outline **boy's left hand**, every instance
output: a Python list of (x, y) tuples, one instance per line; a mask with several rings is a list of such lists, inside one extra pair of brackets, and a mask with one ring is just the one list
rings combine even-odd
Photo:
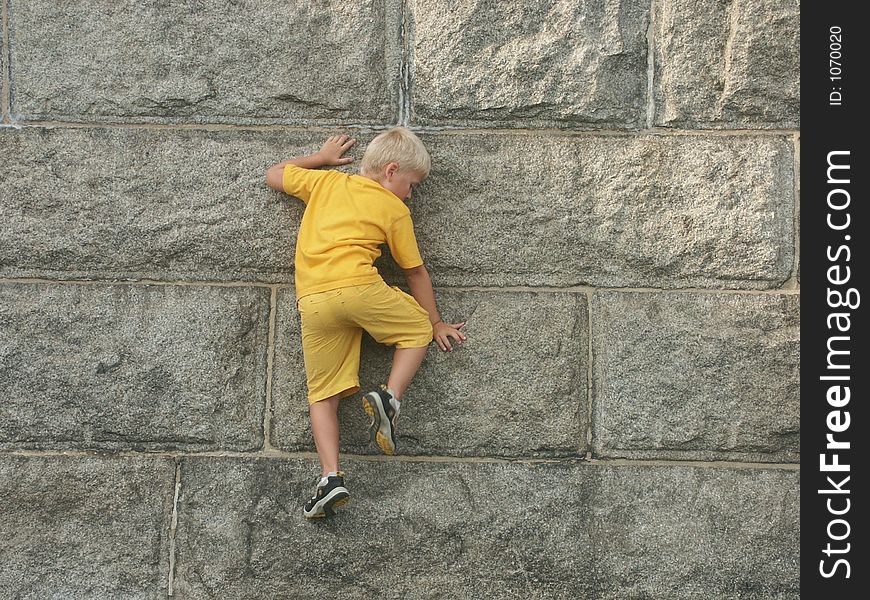
[(346, 135), (336, 135), (327, 139), (317, 153), (323, 161), (325, 165), (336, 166), (344, 165), (353, 162), (353, 157), (343, 157), (342, 155), (350, 149), (355, 144), (357, 140)]
[(449, 338), (453, 338), (458, 345), (467, 339), (464, 333), (458, 330), (466, 324), (466, 322), (451, 324), (440, 321), (433, 326), (433, 336), (442, 351), (452, 351), (453, 349)]

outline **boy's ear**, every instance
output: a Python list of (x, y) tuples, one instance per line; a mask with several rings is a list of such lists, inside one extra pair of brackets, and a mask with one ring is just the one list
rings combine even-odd
[(385, 168), (385, 175), (389, 178), (396, 174), (399, 169), (399, 163), (392, 162), (387, 164)]

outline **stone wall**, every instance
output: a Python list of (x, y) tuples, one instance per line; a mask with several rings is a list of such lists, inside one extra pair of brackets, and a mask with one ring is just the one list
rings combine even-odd
[[(797, 0), (653, 0), (488, 2), (483, 0), (231, 1), (2, 0), (0, 153), (0, 596), (12, 598), (303, 598), (334, 591), (346, 598), (691, 599), (799, 598), (799, 282), (798, 277), (799, 9)], [(263, 185), (267, 166), (315, 148), (329, 134), (348, 131), (360, 139), (355, 157), (377, 132), (398, 122), (418, 131), (433, 155), (433, 173), (409, 204), (444, 317), (467, 322), (468, 342), (450, 354), (432, 348), (403, 405), (397, 457), (381, 457), (369, 441), (358, 397), (341, 405), (344, 463), (354, 501), (334, 519), (309, 523), (300, 514), (318, 473), (310, 430), (291, 265), (302, 204)], [(364, 340), (362, 386), (383, 382), (391, 353)], [(387, 259), (381, 269), (392, 283), (402, 282)]]

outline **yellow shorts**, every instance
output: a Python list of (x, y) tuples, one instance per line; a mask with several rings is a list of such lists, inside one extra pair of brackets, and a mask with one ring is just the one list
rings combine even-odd
[(402, 348), (425, 347), (433, 340), (433, 330), (428, 314), (411, 295), (382, 282), (346, 287), (299, 297), (297, 304), (301, 319), (302, 342), (308, 389), (309, 404), (337, 395), (344, 398), (360, 390), (359, 381), (360, 349), (363, 329), (378, 342)]

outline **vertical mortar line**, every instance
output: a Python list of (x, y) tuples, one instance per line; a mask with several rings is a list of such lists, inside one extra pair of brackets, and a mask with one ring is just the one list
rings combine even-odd
[(587, 291), (585, 293), (587, 304), (587, 414), (586, 437), (587, 451), (585, 457), (586, 461), (592, 459), (593, 398), (594, 394), (593, 365), (593, 342), (592, 299), (593, 292)]
[(169, 571), (168, 592), (168, 596), (172, 596), (173, 592), (176, 561), (176, 538), (178, 519), (178, 502), (181, 485), (181, 469), (180, 458), (175, 458), (175, 485), (173, 507), (170, 528)]
[(791, 279), (795, 288), (799, 290), (798, 271), (800, 264), (800, 132), (794, 134), (793, 138), (794, 148), (794, 213), (793, 217), (794, 245), (794, 260)]
[(399, 115), (398, 124), (402, 126), (408, 126), (410, 122), (410, 72), (411, 68), (410, 45), (411, 36), (410, 27), (410, 0), (401, 0), (400, 15), (401, 20), (400, 33), (400, 44), (401, 48), (400, 57), (400, 74)]
[(0, 83), (0, 119), (2, 119), (2, 123), (11, 123), (10, 115), (11, 109), (10, 105), (11, 69), (11, 60), (9, 40), (8, 13), (8, 0), (0, 0), (0, 20), (2, 20), (2, 31), (0, 31), (0, 35), (2, 35), (2, 52), (4, 66), (2, 76), (2, 83)]
[(647, 85), (647, 92), (648, 96), (647, 103), (647, 116), (646, 120), (648, 129), (653, 128), (655, 119), (654, 82), (655, 65), (654, 62), (655, 41), (654, 30), (654, 20), (655, 0), (650, 0), (649, 23), (647, 33), (647, 54), (648, 52), (647, 71), (648, 78)]
[(271, 285), (270, 300), (269, 329), (267, 348), (266, 392), (264, 414), (264, 421), (263, 425), (264, 439), (263, 449), (267, 451), (271, 449), (270, 437), (271, 432), (272, 393), (273, 381), (275, 348), (276, 338), (276, 327), (277, 297), (278, 285)]

